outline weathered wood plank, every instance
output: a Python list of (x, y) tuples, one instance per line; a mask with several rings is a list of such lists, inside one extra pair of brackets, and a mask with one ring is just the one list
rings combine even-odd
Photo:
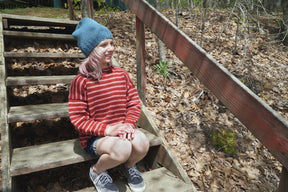
[(25, 16), (10, 14), (2, 14), (2, 17), (8, 20), (10, 26), (11, 25), (22, 25), (33, 26), (51, 26), (76, 27), (76, 26), (78, 23), (78, 21), (74, 21), (62, 19), (44, 18), (40, 17), (30, 16)]
[(11, 191), (12, 187), (12, 180), (9, 169), (10, 169), (11, 153), (11, 147), (10, 136), (9, 125), (7, 119), (7, 94), (5, 82), (6, 74), (5, 65), (5, 61), (3, 56), (4, 48), (4, 42), (2, 34), (3, 28), (2, 21), (2, 17), (0, 14), (0, 108), (1, 106), (0, 114), (0, 118), (1, 140), (1, 156), (2, 184), (2, 191), (7, 192)]
[[(62, 141), (27, 147), (14, 149), (13, 151), (10, 171), (12, 176), (20, 175), (38, 171), (57, 167), (86, 161), (92, 159), (96, 158), (86, 153), (81, 147), (80, 143), (78, 139), (72, 139), (70, 140)], [(160, 145), (162, 140), (158, 137), (141, 128), (140, 130), (143, 131), (148, 138), (150, 142), (150, 146), (155, 146)]]
[(83, 59), (85, 58), (84, 54), (79, 52), (80, 53), (54, 53), (44, 52), (46, 53), (40, 52), (4, 52), (4, 57), (9, 58), (11, 57), (16, 58), (79, 58)]
[(288, 186), (288, 172), (286, 168), (284, 166), (282, 169), (280, 180), (279, 187), (278, 191), (281, 192), (287, 192)]
[(81, 148), (80, 143), (78, 139), (73, 139), (71, 140), (63, 141), (35, 146), (14, 149), (12, 154), (11, 165), (10, 171), (12, 176), (20, 175), (38, 171), (57, 167), (76, 163), (81, 162), (94, 158), (87, 153), (85, 153)]
[(195, 75), (207, 88), (211, 90), (220, 101), (255, 135), (284, 166), (288, 169), (288, 122), (278, 114), (275, 111), (244, 85), (235, 77), (209, 55), (185, 34), (181, 31), (171, 22), (145, 1), (141, 0), (122, 0), (138, 18), (142, 20), (146, 27), (150, 27), (151, 31), (155, 33), (176, 55)]
[(145, 29), (144, 25), (141, 21), (141, 20), (136, 17), (136, 53), (137, 73), (137, 90), (139, 94), (139, 96), (145, 106), (146, 103), (146, 79), (145, 60)]
[(4, 36), (17, 37), (27, 38), (42, 39), (46, 39), (63, 40), (67, 40), (76, 41), (72, 36), (72, 35), (65, 34), (61, 34), (43, 33), (28, 32), (10, 31), (4, 30), (3, 33)]
[(174, 174), (181, 179), (186, 183), (190, 183), (192, 186), (192, 183), (186, 172), (181, 165), (174, 154), (169, 147), (168, 143), (159, 135), (159, 130), (157, 126), (152, 119), (146, 107), (142, 104), (141, 113), (140, 117), (137, 123), (138, 126), (143, 127), (150, 132), (157, 135), (161, 138), (162, 142), (162, 146), (161, 146), (159, 151), (155, 158), (155, 162), (156, 162), (164, 166)]
[(141, 103), (141, 113), (138, 121), (137, 124), (140, 127), (145, 127), (146, 130), (152, 133), (157, 135), (159, 132), (159, 130), (155, 123), (154, 123), (152, 118), (149, 113), (149, 112), (145, 106), (144, 107), (142, 100)]
[[(51, 118), (64, 117), (68, 117), (68, 103), (53, 103), (51, 104), (27, 105), (23, 106), (18, 106), (10, 107), (10, 109), (8, 115), (8, 121), (9, 123), (16, 122), (20, 122), (31, 121), (35, 120)], [(141, 115), (137, 124), (140, 127), (145, 127), (146, 130), (153, 133), (154, 134), (156, 134), (158, 130), (157, 126), (154, 124), (152, 118), (150, 117), (147, 118), (148, 113), (147, 109), (143, 106), (142, 105)]]
[(72, 81), (75, 76), (76, 75), (63, 75), (59, 76), (18, 76), (10, 77), (12, 76), (7, 77), (6, 81), (6, 85), (8, 86), (12, 86), (21, 85), (21, 86), (26, 85), (36, 85), (55, 84), (61, 83), (66, 84), (71, 84)]
[(68, 103), (54, 103), (50, 104), (30, 105), (23, 106), (19, 106), (11, 107), (10, 108), (8, 115), (8, 121), (9, 123), (16, 122), (23, 122), (36, 120), (54, 118), (64, 117), (68, 117), (69, 116), (68, 109)]
[(162, 143), (162, 139), (154, 134), (150, 132), (143, 128), (137, 128), (140, 130), (146, 135), (149, 141), (149, 143), (150, 147), (155, 146), (161, 145)]
[[(157, 169), (146, 172), (145, 171), (142, 175), (144, 180), (146, 184), (146, 187), (145, 192), (173, 192), (177, 191), (182, 192), (191, 192), (195, 191), (192, 186), (186, 183), (179, 179), (171, 172), (164, 167), (162, 167)], [(116, 180), (115, 183), (121, 192), (131, 192), (127, 184), (127, 181), (121, 180)], [(91, 188), (86, 188), (75, 192), (95, 192), (95, 188), (93, 187), (89, 187)]]
[(184, 192), (191, 192), (195, 191), (193, 187), (189, 184), (182, 181), (178, 178), (174, 176), (171, 172), (164, 167), (145, 173), (148, 175), (144, 176), (146, 175), (143, 176), (145, 180), (146, 184), (147, 187), (145, 191), (150, 192), (160, 191), (171, 192), (179, 191)]

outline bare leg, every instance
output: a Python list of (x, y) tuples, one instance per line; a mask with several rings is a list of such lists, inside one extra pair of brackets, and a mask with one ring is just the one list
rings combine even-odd
[(143, 159), (147, 153), (149, 149), (149, 141), (145, 134), (138, 130), (135, 130), (135, 135), (133, 141), (131, 142), (132, 144), (132, 150), (131, 154), (129, 158), (125, 164), (126, 167), (129, 168), (133, 167), (136, 163)]
[(97, 141), (97, 152), (100, 156), (97, 162), (93, 167), (93, 171), (97, 173), (101, 173), (107, 170), (108, 169), (115, 167), (127, 161), (129, 157), (131, 154), (132, 149), (132, 145), (130, 141), (126, 140), (122, 140), (118, 137), (111, 137), (107, 136), (102, 138)]

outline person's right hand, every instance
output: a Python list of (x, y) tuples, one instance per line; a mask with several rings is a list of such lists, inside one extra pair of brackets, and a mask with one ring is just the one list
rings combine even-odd
[(117, 136), (124, 140), (126, 139), (130, 140), (129, 141), (134, 139), (134, 133), (135, 131), (133, 127), (129, 124), (125, 124), (119, 123), (121, 124), (109, 125), (108, 125), (105, 131), (105, 136)]

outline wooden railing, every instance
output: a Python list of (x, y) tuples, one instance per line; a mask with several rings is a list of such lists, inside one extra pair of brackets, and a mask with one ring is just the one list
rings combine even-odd
[(288, 122), (278, 114), (249, 89), (244, 85), (235, 77), (219, 64), (208, 54), (185, 34), (181, 31), (171, 22), (144, 0), (121, 0), (136, 16), (136, 40), (137, 54), (136, 58), (137, 62), (137, 83), (139, 94), (142, 100), (145, 101), (145, 89), (146, 85), (145, 64), (145, 53), (144, 55), (145, 46), (144, 25), (150, 28), (152, 32), (156, 34), (175, 54), (193, 73), (208, 89), (212, 91), (217, 98), (248, 128), (277, 159), (283, 166), (279, 189), (280, 192), (288, 191), (288, 179), (287, 175), (288, 161)]

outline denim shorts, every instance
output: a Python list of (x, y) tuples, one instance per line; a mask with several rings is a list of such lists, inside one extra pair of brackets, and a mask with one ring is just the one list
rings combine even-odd
[(95, 156), (99, 157), (99, 155), (96, 150), (97, 142), (101, 137), (93, 136), (87, 141), (87, 145), (86, 148), (84, 148), (85, 151), (90, 154)]

